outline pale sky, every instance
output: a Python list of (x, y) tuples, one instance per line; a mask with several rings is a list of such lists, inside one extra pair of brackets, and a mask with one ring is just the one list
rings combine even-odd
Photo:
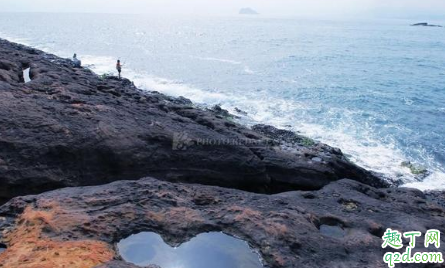
[(351, 16), (418, 17), (425, 18), (441, 16), (445, 15), (445, 0), (1, 0), (0, 12), (82, 12), (105, 13), (142, 13), (167, 15), (171, 14), (208, 15), (235, 15), (241, 7), (250, 7), (256, 10), (261, 14), (267, 16), (306, 16), (310, 17)]

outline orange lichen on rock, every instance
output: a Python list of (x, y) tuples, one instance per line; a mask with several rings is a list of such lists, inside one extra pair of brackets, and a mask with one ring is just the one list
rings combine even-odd
[(261, 218), (262, 216), (261, 212), (253, 210), (251, 208), (236, 206), (236, 205), (228, 208), (229, 211), (236, 214), (235, 219), (234, 217), (235, 220), (240, 222), (247, 221), (255, 221)]
[(202, 217), (198, 211), (189, 208), (183, 207), (173, 208), (164, 210), (160, 212), (153, 212), (149, 211), (146, 215), (146, 218), (159, 223), (168, 222), (173, 226), (190, 225), (197, 224), (201, 223), (205, 221)]
[(262, 225), (263, 229), (270, 235), (276, 237), (286, 237), (289, 233), (289, 228), (285, 225), (281, 223), (275, 222), (270, 220), (266, 220), (266, 223)]
[(100, 241), (89, 240), (71, 241), (57, 241), (44, 236), (43, 231), (56, 231), (54, 223), (55, 215), (53, 211), (37, 211), (27, 207), (18, 220), (16, 228), (9, 232), (6, 237), (6, 241), (9, 246), (7, 250), (0, 255), (0, 267), (9, 268), (55, 268), (59, 267), (80, 268), (91, 268), (109, 261), (113, 259), (115, 254), (108, 244)]
[(11, 268), (55, 268), (59, 267), (80, 268), (91, 268), (109, 261), (113, 259), (114, 253), (107, 244), (97, 241), (87, 241), (59, 242), (46, 239), (38, 241), (30, 241), (15, 244), (0, 255), (0, 267)]
[[(263, 214), (260, 212), (247, 207), (241, 207), (236, 205), (229, 207), (229, 211), (235, 214), (234, 219), (237, 222), (254, 222), (256, 227), (264, 230), (268, 234), (275, 237), (286, 237), (289, 232), (289, 228), (285, 224), (275, 221), (275, 214), (268, 215), (268, 217), (265, 221)], [(285, 217), (288, 217), (287, 213)]]

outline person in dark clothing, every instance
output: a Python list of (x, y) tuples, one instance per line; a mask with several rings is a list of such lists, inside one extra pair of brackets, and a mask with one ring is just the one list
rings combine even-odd
[(121, 64), (120, 60), (117, 60), (116, 68), (118, 72), (119, 79), (121, 79), (122, 64)]
[(78, 68), (82, 67), (81, 66), (81, 62), (78, 58), (77, 60), (77, 54), (74, 54), (73, 57), (72, 62), (73, 60), (73, 67)]

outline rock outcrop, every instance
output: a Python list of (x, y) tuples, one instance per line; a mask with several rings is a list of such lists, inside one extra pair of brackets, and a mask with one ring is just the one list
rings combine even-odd
[[(166, 242), (173, 245), (182, 243), (203, 232), (220, 231), (243, 239), (260, 252), (264, 260), (265, 267), (276, 268), (313, 267), (367, 267), (371, 268), (388, 267), (383, 262), (384, 253), (392, 249), (382, 249), (382, 237), (387, 227), (403, 232), (416, 230), (424, 233), (428, 229), (445, 230), (445, 220), (444, 194), (431, 198), (420, 191), (409, 189), (378, 189), (350, 180), (342, 180), (332, 183), (317, 191), (303, 192), (288, 192), (275, 195), (258, 194), (218, 187), (166, 182), (150, 178), (137, 181), (120, 181), (108, 185), (78, 188), (68, 188), (33, 196), (15, 198), (0, 208), (0, 229), (5, 230), (1, 233), (0, 242), (8, 246), (7, 250), (0, 254), (0, 267), (17, 268), (46, 267), (65, 267), (90, 268), (96, 266), (113, 268), (134, 267), (121, 261), (114, 244), (130, 235), (144, 231), (151, 231), (161, 234)], [(423, 250), (423, 236), (417, 239), (417, 250)], [(428, 247), (428, 251), (444, 253), (445, 248)], [(424, 264), (415, 267), (437, 267)]]
[[(271, 193), (293, 190), (310, 190), (319, 189), (333, 181), (346, 178), (381, 187), (388, 185), (372, 174), (349, 162), (339, 150), (316, 142), (293, 142), (299, 139), (284, 139), (268, 136), (266, 132), (252, 130), (240, 125), (225, 117), (222, 108), (207, 110), (194, 108), (192, 103), (184, 98), (175, 99), (156, 92), (140, 91), (128, 80), (96, 75), (87, 69), (72, 67), (72, 62), (28, 47), (0, 40), (0, 203), (16, 196), (39, 193), (63, 187), (97, 185), (119, 180), (131, 180), (149, 176), (173, 182), (188, 182), (242, 189), (256, 192)], [(25, 84), (22, 71), (30, 67), (31, 81)]]

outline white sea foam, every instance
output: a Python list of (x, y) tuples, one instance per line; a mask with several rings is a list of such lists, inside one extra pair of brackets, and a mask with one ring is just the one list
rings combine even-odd
[(168, 95), (177, 97), (182, 96), (186, 97), (197, 103), (212, 105), (219, 104), (224, 101), (228, 99), (228, 97), (222, 93), (216, 92), (210, 92), (191, 86), (184, 84), (180, 82), (158, 77), (152, 76), (135, 76), (133, 80), (138, 88), (161, 92)]
[(248, 74), (254, 74), (256, 73), (252, 70), (251, 70), (249, 66), (245, 66), (244, 68), (244, 72)]
[[(414, 185), (423, 185), (423, 188), (430, 188), (428, 180), (421, 182), (417, 182), (416, 178), (407, 167), (402, 167), (401, 163), (408, 160), (402, 151), (393, 144), (384, 144), (371, 136), (367, 134), (358, 139), (355, 135), (348, 134), (347, 128), (331, 129), (327, 129), (323, 126), (302, 124), (299, 129), (305, 134), (321, 141), (335, 147), (341, 148), (344, 153), (355, 163), (365, 168), (382, 174), (394, 180), (402, 180), (405, 184), (418, 183)], [(432, 174), (438, 174), (436, 171)]]
[(404, 101), (406, 105), (410, 106), (414, 104), (414, 101), (408, 98), (403, 98)]
[[(407, 182), (411, 182), (415, 179), (408, 169), (402, 167), (401, 163), (407, 160), (402, 151), (393, 144), (384, 144), (374, 138), (370, 130), (363, 129), (357, 130), (354, 125), (353, 121), (347, 120), (338, 124), (334, 127), (329, 127), (318, 124), (310, 123), (295, 119), (295, 114), (305, 111), (311, 108), (308, 104), (282, 99), (260, 101), (256, 100), (246, 100), (236, 105), (241, 109), (248, 111), (251, 117), (253, 122), (261, 122), (281, 127), (292, 126), (291, 130), (298, 131), (302, 134), (335, 147), (341, 148), (344, 153), (354, 162), (363, 167), (386, 175), (392, 178), (401, 178)], [(252, 111), (251, 107), (255, 107), (256, 111)], [(248, 106), (244, 106), (247, 102)]]
[(110, 57), (103, 57), (88, 55), (80, 55), (79, 57), (82, 61), (82, 63), (84, 66), (89, 68), (98, 74), (111, 74), (116, 75), (117, 73), (116, 68), (115, 70), (116, 62), (116, 58)]
[(416, 188), (424, 191), (429, 190), (445, 190), (445, 173), (441, 171), (433, 171), (431, 175), (430, 175), (422, 181), (418, 182), (413, 182), (404, 184), (403, 187)]
[[(431, 157), (424, 156), (427, 162), (428, 170), (431, 173), (423, 181), (418, 181), (408, 168), (401, 166), (402, 162), (407, 161), (405, 154), (393, 143), (383, 143), (373, 137), (372, 133), (362, 129), (358, 130), (362, 132), (359, 137), (350, 122), (346, 122), (334, 128), (328, 128), (325, 126), (303, 122), (297, 123), (292, 116), (286, 116), (286, 111), (290, 113), (296, 109), (302, 109), (302, 104), (298, 105), (298, 108), (281, 100), (269, 102), (269, 104), (261, 103), (260, 107), (267, 108), (262, 111), (257, 111), (253, 117), (255, 122), (262, 122), (280, 127), (292, 126), (292, 130), (298, 131), (302, 134), (335, 147), (341, 148), (351, 161), (365, 168), (382, 174), (394, 180), (402, 180), (404, 183), (403, 187), (412, 187), (422, 190), (445, 189), (445, 173), (434, 161)], [(277, 115), (274, 108), (284, 112), (283, 114)]]
[[(168, 95), (176, 97), (183, 96), (188, 98), (197, 103), (212, 105), (219, 104), (227, 101), (229, 97), (220, 92), (211, 92), (208, 90), (203, 90), (183, 83), (179, 81), (163, 78), (148, 74), (141, 74), (132, 70), (129, 68), (125, 68), (123, 73), (125, 77), (133, 81), (137, 87), (148, 90), (161, 92)], [(116, 75), (117, 73), (114, 67), (116, 63), (116, 59), (111, 57), (101, 57), (86, 55), (81, 58), (84, 65), (88, 67), (98, 74), (111, 74)]]
[[(182, 83), (182, 82), (159, 77), (148, 74), (143, 74), (133, 71), (130, 67), (132, 66), (124, 67), (123, 75), (134, 82), (137, 87), (143, 89), (151, 91), (157, 91), (175, 97), (183, 96), (188, 98), (197, 103), (212, 105), (225, 101), (228, 97), (222, 93), (216, 92), (211, 92), (204, 90)], [(107, 74), (118, 75), (114, 67), (116, 63), (116, 59), (111, 57), (100, 57), (87, 55), (82, 58), (83, 63), (97, 74)]]

